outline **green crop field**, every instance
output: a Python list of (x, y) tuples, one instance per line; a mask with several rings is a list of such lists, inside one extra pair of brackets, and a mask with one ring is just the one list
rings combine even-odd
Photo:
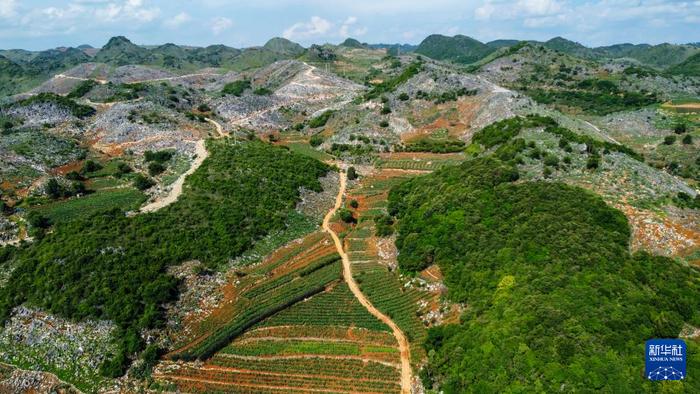
[(31, 211), (37, 212), (50, 218), (53, 223), (59, 223), (86, 218), (96, 213), (113, 209), (118, 209), (123, 211), (136, 210), (146, 200), (146, 196), (142, 192), (130, 187), (100, 191), (81, 197), (76, 197), (61, 201), (52, 202), (30, 208)]

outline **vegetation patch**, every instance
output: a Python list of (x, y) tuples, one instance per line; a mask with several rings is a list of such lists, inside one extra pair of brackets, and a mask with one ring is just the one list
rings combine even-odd
[(52, 233), (13, 254), (17, 265), (7, 286), (0, 290), (0, 311), (6, 319), (13, 307), (25, 302), (50, 312), (74, 319), (90, 318), (112, 320), (119, 327), (116, 337), (119, 349), (101, 369), (108, 376), (119, 376), (128, 364), (131, 356), (144, 347), (140, 334), (141, 329), (160, 327), (163, 323), (162, 303), (175, 299), (178, 281), (165, 273), (166, 267), (197, 258), (212, 268), (240, 255), (265, 235), (285, 228), (287, 218), (298, 202), (300, 187), (319, 192), (321, 187), (318, 178), (328, 172), (328, 166), (312, 159), (258, 142), (234, 144), (227, 140), (209, 142), (210, 156), (194, 174), (189, 177), (183, 194), (177, 202), (157, 212), (127, 217), (119, 209), (101, 213), (90, 217), (57, 225)]
[[(421, 375), (425, 384), (449, 392), (487, 392), (517, 391), (539, 386), (543, 391), (558, 391), (563, 385), (573, 390), (610, 390), (614, 387), (636, 392), (653, 391), (651, 383), (639, 378), (640, 356), (646, 339), (656, 337), (677, 337), (685, 321), (694, 326), (700, 325), (700, 283), (697, 271), (667, 258), (628, 253), (630, 230), (623, 214), (605, 204), (601, 198), (581, 189), (558, 183), (542, 182), (512, 183), (519, 178), (516, 168), (492, 158), (480, 158), (421, 177), (412, 179), (392, 189), (389, 198), (389, 211), (398, 217), (398, 257), (401, 270), (415, 272), (437, 263), (445, 275), (449, 299), (470, 305), (461, 323), (431, 329), (426, 344), (430, 362)], [(686, 391), (698, 391), (698, 380), (688, 379), (681, 384)], [(691, 361), (697, 363), (698, 346), (692, 341), (688, 342)]]
[(97, 213), (117, 209), (121, 211), (128, 211), (136, 209), (146, 200), (146, 196), (141, 192), (132, 188), (119, 188), (109, 190), (99, 191), (82, 197), (76, 198), (44, 204), (30, 208), (30, 212), (35, 212), (50, 219), (51, 223), (57, 224), (71, 221), (79, 219), (86, 219)]
[(533, 89), (527, 90), (526, 93), (536, 101), (543, 104), (552, 104), (563, 107), (575, 107), (579, 108), (584, 112), (596, 115), (604, 115), (620, 111), (637, 109), (661, 102), (653, 93), (646, 94), (635, 92), (621, 91), (616, 88), (610, 89), (601, 89), (597, 87), (600, 85), (583, 85), (579, 84), (580, 89), (572, 90), (555, 90)]
[(396, 88), (416, 75), (422, 70), (423, 66), (421, 61), (415, 61), (406, 67), (402, 72), (395, 76), (376, 85), (368, 92), (364, 96), (365, 100), (370, 100), (378, 98), (384, 94), (393, 92)]
[(69, 110), (74, 117), (83, 118), (94, 115), (96, 113), (95, 109), (89, 106), (76, 103), (75, 101), (67, 97), (44, 92), (23, 100), (18, 103), (19, 105), (26, 106), (39, 103), (40, 104), (47, 103), (54, 104)]

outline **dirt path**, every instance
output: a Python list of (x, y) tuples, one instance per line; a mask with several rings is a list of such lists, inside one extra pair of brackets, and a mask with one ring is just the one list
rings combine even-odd
[(69, 79), (83, 81), (93, 80), (98, 83), (101, 84), (105, 84), (109, 82), (105, 79), (87, 78), (71, 76), (69, 76), (61, 73), (59, 74), (54, 75), (55, 78), (62, 79)]
[(585, 123), (596, 131), (601, 137), (619, 145), (621, 145), (618, 141), (613, 138), (605, 133), (596, 126), (589, 122), (584, 120), (584, 124)]
[[(195, 149), (196, 157), (188, 170), (184, 173), (173, 183), (170, 191), (165, 197), (159, 198), (147, 205), (141, 208), (140, 212), (144, 213), (156, 211), (175, 202), (182, 193), (184, 184), (186, 178), (197, 170), (208, 156), (209, 154), (205, 146), (205, 140), (203, 139), (196, 142)], [(221, 125), (212, 119), (206, 118), (207, 121), (215, 126), (219, 138), (226, 135)]]
[[(183, 79), (193, 77), (215, 76), (219, 76), (221, 74), (211, 73), (195, 73), (191, 74), (188, 74), (176, 76), (159, 78), (147, 79), (132, 81), (126, 83), (128, 84), (145, 83), (167, 81), (171, 81), (179, 79)], [(104, 79), (88, 78), (71, 76), (60, 73), (55, 75), (54, 74), (54, 78), (63, 79), (69, 79), (82, 81), (93, 80), (100, 84), (105, 84), (109, 82), (108, 80)]]
[(342, 243), (338, 236), (330, 227), (330, 221), (337, 210), (341, 207), (346, 187), (346, 173), (341, 169), (340, 176), (340, 185), (334, 207), (328, 212), (324, 218), (322, 228), (332, 237), (343, 264), (343, 276), (351, 291), (361, 304), (373, 315), (386, 324), (391, 328), (399, 346), (401, 361), (401, 390), (402, 394), (410, 394), (411, 390), (412, 373), (410, 362), (410, 349), (408, 341), (406, 337), (399, 327), (387, 316), (374, 307), (361, 291), (353, 277), (349, 258), (343, 248)]

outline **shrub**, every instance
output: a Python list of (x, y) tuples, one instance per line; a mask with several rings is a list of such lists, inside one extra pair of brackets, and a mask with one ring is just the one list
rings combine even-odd
[(98, 84), (95, 80), (85, 80), (78, 84), (66, 97), (71, 99), (76, 98), (80, 98), (84, 96)]
[(547, 166), (557, 167), (559, 163), (559, 159), (556, 155), (552, 154), (547, 154), (544, 159), (544, 164)]
[(260, 88), (255, 89), (253, 93), (256, 95), (270, 95), (274, 92), (268, 88), (262, 87)]
[(144, 154), (144, 160), (147, 162), (152, 162), (163, 163), (170, 160), (174, 154), (174, 152), (169, 150), (163, 150), (154, 152), (147, 150)]
[(245, 80), (240, 80), (228, 83), (223, 87), (222, 93), (226, 95), (233, 95), (239, 98), (244, 92), (244, 91), (251, 88), (250, 80), (244, 79)]
[(552, 174), (552, 171), (550, 167), (545, 167), (543, 170), (543, 177), (546, 178), (550, 178)]
[(358, 178), (358, 175), (356, 171), (355, 167), (352, 166), (348, 168), (347, 173), (347, 178), (350, 180), (354, 180)]
[(663, 144), (668, 145), (672, 145), (674, 144), (676, 140), (676, 136), (674, 135), (667, 135), (669, 136), (665, 136), (664, 139)]
[(87, 160), (84, 164), (81, 170), (82, 175), (83, 174), (95, 172), (100, 170), (104, 167), (102, 165), (92, 160)]
[(356, 223), (356, 219), (354, 218), (353, 214), (350, 210), (346, 209), (343, 208), (338, 211), (338, 214), (341, 220), (346, 223)]
[(142, 191), (148, 189), (156, 184), (155, 183), (155, 182), (141, 174), (138, 174), (134, 177), (133, 184), (137, 189)]
[(198, 106), (198, 111), (203, 112), (210, 112), (211, 110), (211, 108), (205, 103), (203, 103)]
[(693, 143), (693, 140), (691, 135), (689, 134), (687, 134), (683, 137), (682, 142), (682, 143), (688, 145)]
[(393, 227), (394, 221), (392, 217), (386, 214), (382, 214), (374, 218), (375, 226), (375, 235), (379, 237), (384, 237), (392, 235), (395, 232)]
[(318, 134), (316, 134), (312, 136), (311, 137), (309, 141), (309, 142), (312, 147), (316, 147), (322, 144), (325, 140), (325, 139), (322, 135)]
[(63, 187), (54, 177), (47, 182), (45, 189), (46, 193), (49, 197), (53, 199), (57, 199), (63, 197), (65, 192)]
[(677, 134), (682, 134), (687, 132), (687, 125), (684, 123), (678, 123), (674, 125), (674, 132)]
[(349, 201), (349, 206), (355, 209), (358, 208), (359, 204), (357, 200), (353, 199)]
[(133, 170), (128, 164), (121, 162), (117, 165), (117, 171), (115, 175), (118, 177), (132, 172)]
[(404, 92), (404, 93), (399, 94), (398, 99), (402, 101), (406, 101), (410, 98), (408, 94)]
[(308, 125), (311, 128), (316, 128), (325, 126), (328, 121), (335, 111), (331, 110), (327, 110), (318, 116), (309, 120)]
[(592, 155), (588, 158), (586, 166), (587, 169), (595, 169), (599, 168), (600, 164), (600, 157), (596, 155)]
[(26, 219), (30, 226), (36, 228), (41, 229), (45, 229), (51, 227), (52, 223), (50, 218), (39, 213), (34, 211), (30, 211), (27, 215)]
[(83, 179), (83, 178), (79, 173), (75, 171), (72, 171), (66, 174), (66, 179), (71, 180), (78, 181)]
[(390, 106), (387, 104), (385, 104), (382, 109), (381, 112), (382, 115), (384, 115), (388, 114), (392, 112)]
[(148, 166), (148, 171), (151, 176), (155, 176), (159, 175), (165, 171), (166, 167), (162, 164), (158, 162), (151, 162)]
[(389, 122), (385, 120), (381, 120), (383, 121), (380, 121), (379, 126), (383, 128), (385, 128), (389, 126)]

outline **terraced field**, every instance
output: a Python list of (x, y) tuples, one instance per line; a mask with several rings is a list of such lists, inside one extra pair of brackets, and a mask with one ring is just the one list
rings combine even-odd
[(193, 316), (185, 330), (186, 338), (153, 372), (160, 388), (188, 392), (340, 392), (364, 392), (391, 393), (400, 391), (399, 360), (398, 346), (389, 328), (371, 314), (358, 302), (340, 277), (341, 264), (335, 248), (326, 234), (316, 232), (275, 251), (258, 264), (236, 271), (223, 289), (224, 298), (217, 308), (200, 316)]
[(455, 165), (464, 160), (464, 155), (460, 153), (449, 153), (445, 154), (433, 153), (424, 153), (403, 152), (399, 153), (393, 153), (381, 154), (375, 164), (377, 168), (386, 169), (396, 169), (422, 171), (434, 171), (450, 165)]
[(364, 178), (348, 192), (348, 200), (358, 201), (358, 208), (353, 211), (358, 223), (345, 237), (344, 244), (350, 258), (353, 275), (359, 284), (362, 291), (375, 306), (393, 320), (405, 334), (411, 345), (411, 363), (415, 366), (420, 365), (425, 356), (421, 345), (426, 337), (425, 326), (418, 316), (420, 302), (431, 300), (434, 295), (405, 284), (393, 267), (392, 260), (396, 256), (388, 256), (381, 251), (379, 238), (375, 236), (376, 226), (373, 218), (386, 213), (388, 191), (391, 187), (415, 175), (411, 172), (393, 169), (382, 169)]
[[(214, 310), (190, 317), (184, 330), (178, 333), (176, 347), (154, 371), (160, 389), (193, 392), (371, 392), (376, 393), (401, 392), (401, 357), (395, 332), (360, 303), (346, 282), (342, 280), (340, 256), (328, 233), (314, 232), (273, 252), (260, 262), (234, 271), (222, 289), (223, 299)], [(401, 169), (378, 169), (350, 186), (344, 201), (357, 200), (358, 206), (352, 211), (359, 224), (349, 226), (336, 217), (328, 224), (342, 239), (343, 249), (350, 259), (352, 275), (369, 301), (400, 328), (410, 343), (411, 363), (414, 370), (422, 364), (426, 356), (421, 345), (426, 337), (426, 327), (420, 316), (422, 306), (435, 303), (440, 296), (415, 286), (406, 278), (399, 277), (391, 257), (382, 249), (391, 241), (377, 237), (374, 218), (386, 213), (388, 193), (391, 187), (422, 172)], [(427, 168), (436, 168), (462, 160), (460, 155), (418, 155)]]

